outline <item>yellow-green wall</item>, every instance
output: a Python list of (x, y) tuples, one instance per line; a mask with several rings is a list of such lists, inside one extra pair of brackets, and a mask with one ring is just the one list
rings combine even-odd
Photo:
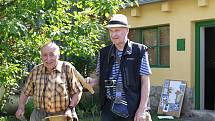
[[(168, 24), (170, 25), (170, 68), (152, 68), (153, 73), (151, 76), (151, 85), (155, 86), (162, 85), (164, 80), (167, 79), (179, 80), (183, 80), (187, 81), (188, 87), (193, 87), (195, 83), (195, 35), (194, 37), (195, 31), (195, 27), (194, 29), (195, 22), (206, 20), (215, 19), (215, 0), (168, 0), (169, 11), (161, 11), (162, 2), (158, 2), (149, 4), (141, 5), (138, 8), (136, 12), (139, 12), (139, 16), (131, 16), (131, 9), (135, 8), (127, 8), (119, 12), (125, 14), (128, 18), (129, 23), (131, 26), (131, 28), (144, 27), (157, 25)], [(185, 51), (177, 51), (177, 39), (181, 38), (185, 38)], [(209, 4), (204, 6), (198, 6), (198, 3), (203, 1)]]

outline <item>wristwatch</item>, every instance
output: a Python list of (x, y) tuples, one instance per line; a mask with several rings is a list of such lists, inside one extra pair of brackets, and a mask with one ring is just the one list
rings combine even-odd
[(72, 111), (74, 108), (74, 107), (70, 105), (69, 106), (69, 107)]

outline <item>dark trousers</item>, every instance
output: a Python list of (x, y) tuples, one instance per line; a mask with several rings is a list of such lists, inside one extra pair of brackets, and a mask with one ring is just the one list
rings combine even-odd
[(123, 118), (123, 117), (118, 116), (111, 112), (111, 105), (112, 107), (111, 102), (109, 99), (104, 106), (101, 113), (101, 121), (134, 121), (134, 117)]

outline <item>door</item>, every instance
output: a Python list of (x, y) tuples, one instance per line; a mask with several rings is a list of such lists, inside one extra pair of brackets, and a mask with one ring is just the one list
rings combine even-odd
[(205, 70), (205, 79), (204, 96), (205, 94), (204, 103), (204, 108), (208, 110), (214, 110), (215, 108), (215, 27), (206, 27), (204, 28), (205, 38), (204, 36), (205, 42)]
[(208, 110), (215, 110), (215, 20), (211, 20), (207, 21), (197, 22), (195, 25), (195, 109)]

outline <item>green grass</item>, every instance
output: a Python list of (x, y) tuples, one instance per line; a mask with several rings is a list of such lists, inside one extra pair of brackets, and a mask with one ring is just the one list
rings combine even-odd
[[(98, 116), (87, 115), (87, 116), (83, 114), (80, 116), (79, 114), (79, 121), (100, 121), (100, 117), (97, 115)], [(152, 121), (183, 121), (183, 118), (176, 118), (172, 120), (170, 119), (162, 119), (162, 120), (157, 118), (158, 114), (157, 116), (156, 112), (152, 112), (151, 114), (152, 118)], [(15, 116), (9, 116), (7, 117), (0, 117), (0, 121), (20, 121), (16, 119)]]
[[(155, 112), (153, 112), (151, 113), (152, 119), (152, 121), (183, 121), (183, 119), (181, 118), (174, 118), (173, 120), (171, 119), (158, 119), (157, 115), (158, 116), (159, 115)], [(80, 121), (100, 121), (100, 117), (99, 116), (95, 116), (94, 118), (87, 116), (89, 117), (82, 117), (84, 118), (79, 117)]]
[[(89, 117), (79, 117), (79, 121), (100, 121), (100, 117), (98, 116), (93, 117), (87, 116)], [(152, 121), (182, 121), (184, 120), (180, 118), (178, 119), (179, 118), (171, 120), (169, 119), (170, 120), (166, 119), (163, 119), (161, 120), (157, 118), (157, 114), (153, 113), (152, 114)], [(2, 117), (1, 116), (0, 121), (20, 121), (16, 119), (15, 116), (9, 116), (7, 117)]]
[(89, 118), (80, 118), (79, 121), (100, 121), (100, 117), (96, 117), (92, 118), (88, 117)]
[[(100, 117), (96, 117), (92, 118), (92, 117), (83, 118), (79, 117), (79, 121), (100, 121)], [(9, 116), (7, 117), (2, 117), (1, 116), (0, 121), (20, 121), (14, 117), (16, 116)]]
[(16, 116), (9, 116), (7, 117), (0, 117), (0, 121), (20, 121), (14, 117)]

